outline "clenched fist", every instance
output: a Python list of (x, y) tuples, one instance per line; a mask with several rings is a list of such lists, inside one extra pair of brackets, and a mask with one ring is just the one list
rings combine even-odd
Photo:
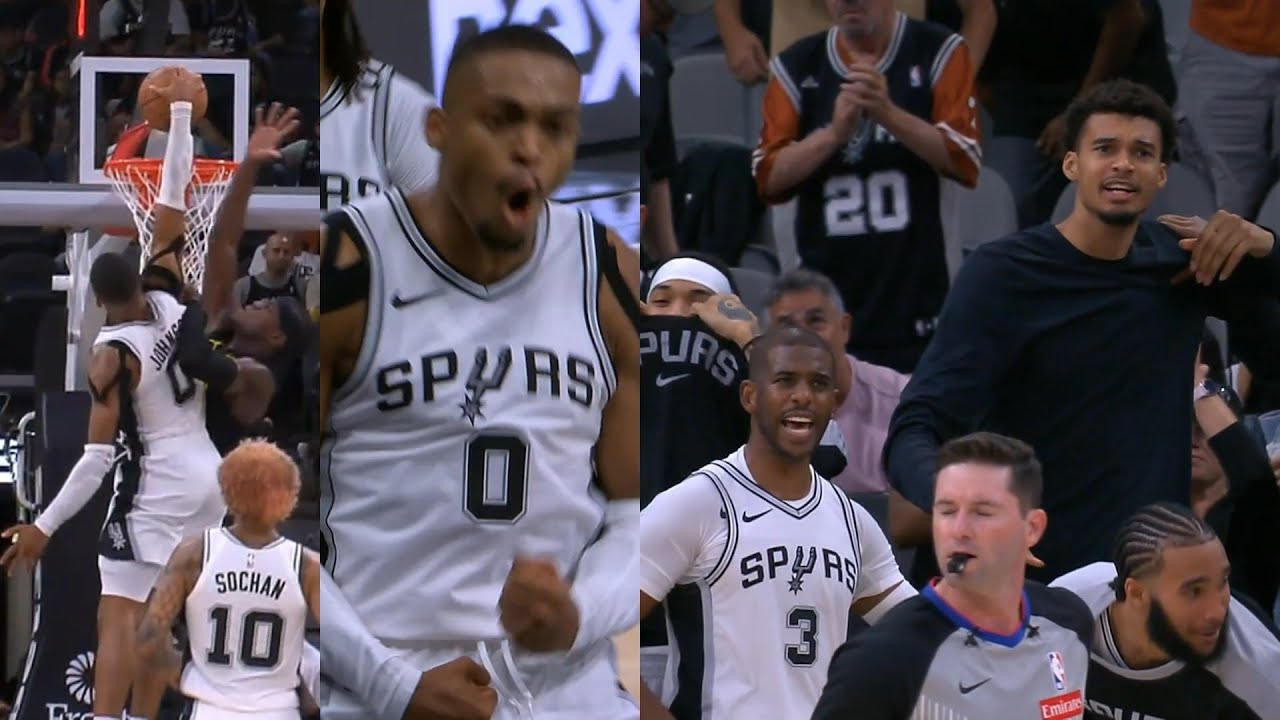
[(496, 691), (490, 687), (490, 674), (480, 665), (469, 658), (463, 657), (433, 668), (423, 673), (402, 720), (490, 720), (496, 709), (498, 697)]
[(516, 557), (499, 599), (500, 622), (520, 647), (534, 652), (567, 651), (573, 646), (579, 627), (579, 611), (570, 594), (570, 587), (560, 576), (552, 561), (538, 558)]

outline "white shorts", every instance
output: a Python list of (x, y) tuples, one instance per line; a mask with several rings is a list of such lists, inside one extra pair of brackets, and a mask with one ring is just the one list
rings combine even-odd
[(190, 712), (185, 716), (187, 720), (300, 720), (301, 715), (299, 709), (241, 712), (223, 709), (194, 699), (191, 704)]
[[(492, 676), (492, 687), (498, 691), (500, 701), (492, 720), (640, 720), (639, 706), (633, 696), (622, 688), (613, 658), (613, 642), (607, 641), (599, 644), (599, 649), (560, 668), (547, 666), (538, 678), (522, 677), (532, 695), (532, 718), (514, 688), (500, 650), (491, 650), (490, 661), (496, 666)], [(368, 720), (372, 715), (355, 698), (343, 690), (332, 686), (327, 678), (322, 676), (319, 702), (324, 720)], [(426, 670), (465, 655), (480, 662), (475, 645), (403, 653), (403, 657), (417, 667)]]
[(98, 562), (101, 584), (101, 595), (122, 597), (140, 603), (145, 603), (150, 593), (163, 569), (163, 565), (146, 562), (108, 559), (100, 556)]

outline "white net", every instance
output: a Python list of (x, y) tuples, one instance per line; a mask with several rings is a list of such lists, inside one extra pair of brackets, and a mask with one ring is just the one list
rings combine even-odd
[[(184, 249), (181, 258), (184, 282), (198, 289), (202, 288), (209, 238), (218, 211), (237, 166), (235, 162), (195, 159), (192, 180), (188, 187)], [(153, 159), (110, 160), (104, 169), (116, 192), (127, 205), (137, 228), (141, 250), (140, 271), (152, 255), (154, 222), (152, 210), (160, 185), (162, 161)]]

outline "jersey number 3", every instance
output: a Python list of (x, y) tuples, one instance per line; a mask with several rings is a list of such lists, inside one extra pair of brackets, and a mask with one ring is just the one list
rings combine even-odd
[(809, 607), (795, 607), (786, 616), (786, 626), (791, 629), (799, 629), (801, 642), (797, 644), (786, 644), (785, 649), (785, 656), (790, 665), (800, 667), (810, 667), (816, 662), (818, 645), (818, 614), (815, 608)]
[[(261, 669), (275, 668), (280, 662), (285, 620), (278, 613), (262, 611), (250, 611), (243, 616), (239, 636), (238, 659), (243, 666)], [(232, 664), (232, 655), (228, 652), (231, 608), (224, 606), (214, 606), (209, 613), (212, 625), (212, 639), (206, 661), (212, 665), (228, 666)]]
[(472, 518), (479, 521), (513, 523), (523, 516), (526, 505), (528, 478), (528, 446), (522, 438), (513, 434), (495, 433), (483, 433), (472, 437), (465, 446), (465, 510)]

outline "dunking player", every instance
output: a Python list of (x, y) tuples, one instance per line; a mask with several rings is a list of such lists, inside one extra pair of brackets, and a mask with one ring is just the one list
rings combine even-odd
[(322, 209), (331, 210), (394, 186), (411, 193), (435, 183), (438, 167), (438, 154), (428, 145), (424, 133), (427, 110), (437, 102), (419, 86), (395, 72), (391, 66), (370, 58), (349, 0), (322, 0), (321, 35), (321, 145)]
[[(2, 561), (38, 559), (52, 533), (81, 509), (113, 466), (116, 470), (115, 489), (99, 548), (102, 595), (99, 606), (94, 705), (95, 717), (119, 719), (132, 686), (132, 708), (137, 718), (157, 702), (164, 687), (145, 677), (134, 678), (134, 631), (147, 597), (169, 554), (182, 539), (219, 524), (225, 512), (214, 474), (220, 458), (205, 428), (205, 387), (186, 376), (178, 359), (184, 309), (175, 296), (179, 290), (181, 238), (185, 224), (185, 192), (191, 172), (190, 101), (199, 87), (199, 78), (183, 71), (175, 74), (169, 92), (174, 129), (187, 128), (184, 146), (182, 132), (171, 132), (155, 209), (155, 255), (140, 277), (127, 259), (117, 254), (100, 255), (91, 269), (90, 282), (99, 303), (107, 310), (107, 324), (95, 339), (88, 384), (93, 397), (86, 449), (56, 498), (33, 525), (13, 527), (4, 534), (16, 539)], [(258, 364), (242, 360), (225, 388), (236, 416), (249, 420), (260, 415), (271, 395), (270, 379)], [(165, 289), (144, 292), (142, 283)]]
[(1121, 527), (1115, 546), (1115, 563), (1095, 563), (1066, 574), (1051, 584), (1074, 592), (1088, 604), (1096, 620), (1086, 692), (1086, 718), (1161, 718), (1165, 720), (1255, 720), (1274, 716), (1280, 706), (1280, 644), (1261, 613), (1232, 596), (1229, 577), (1231, 569), (1225, 549), (1212, 529), (1187, 508), (1169, 502), (1144, 506)]
[[(190, 717), (199, 720), (298, 720), (300, 669), (306, 613), (319, 620), (319, 556), (278, 534), (277, 526), (293, 512), (300, 485), (298, 468), (284, 452), (267, 441), (247, 441), (225, 457), (218, 473), (223, 497), (235, 522), (228, 528), (212, 528), (179, 544), (159, 580), (137, 633), (140, 654), (147, 668), (168, 683), (177, 684), (181, 667), (181, 689), (194, 703)], [(191, 659), (184, 669), (170, 641), (170, 628), (184, 609), (190, 640)]]
[(409, 197), (394, 189), (346, 208), (327, 219), (321, 265), (321, 412), (326, 421), (322, 508), (332, 582), (323, 585), (322, 670), (333, 682), (322, 712), (332, 720), (435, 717), (446, 707), (457, 717), (638, 719), (638, 707), (618, 686), (610, 639), (639, 620), (634, 585), (639, 474), (637, 299), (638, 259), (617, 237), (583, 213), (547, 201), (573, 165), (578, 135), (581, 74), (570, 51), (549, 35), (532, 27), (507, 25), (460, 43), (448, 68), (442, 106), (429, 113), (428, 138), (441, 155), (439, 186)]
[[(870, 514), (815, 472), (810, 462), (836, 405), (835, 360), (826, 342), (809, 330), (781, 326), (764, 333), (749, 346), (750, 378), (741, 384), (741, 403), (753, 419), (747, 444), (723, 460), (714, 461), (656, 497), (642, 514), (640, 596), (642, 617), (652, 611), (676, 584), (695, 584), (701, 589), (705, 647), (680, 647), (681, 653), (698, 652), (704, 661), (702, 682), (683, 683), (672, 711), (680, 718), (807, 718), (818, 701), (834, 649), (846, 638), (850, 608), (872, 622), (915, 592), (904, 582), (887, 539)], [(671, 717), (653, 694), (644, 688), (644, 717)]]

